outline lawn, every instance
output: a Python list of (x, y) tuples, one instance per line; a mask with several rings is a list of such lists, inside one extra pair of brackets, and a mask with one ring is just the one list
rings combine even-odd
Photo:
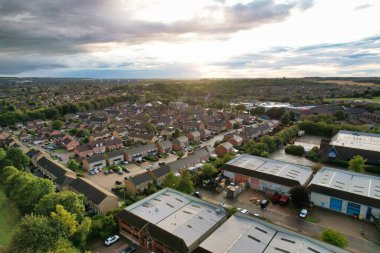
[(20, 215), (18, 211), (12, 204), (5, 196), (4, 192), (0, 189), (0, 248), (3, 246), (8, 244), (10, 239), (11, 239), (12, 233), (13, 230), (18, 223), (20, 219)]
[(368, 102), (379, 103), (380, 105), (380, 97), (373, 97), (372, 99), (360, 98), (329, 98), (323, 99), (326, 101), (364, 101)]

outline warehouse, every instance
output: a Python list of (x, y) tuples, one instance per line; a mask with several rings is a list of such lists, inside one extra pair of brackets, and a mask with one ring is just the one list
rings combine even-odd
[(220, 253), (229, 252), (234, 252), (238, 253), (243, 252), (286, 253), (349, 253), (347, 251), (300, 234), (291, 231), (264, 221), (244, 214), (237, 213), (231, 217), (219, 228), (204, 241), (195, 251), (195, 253), (212, 253), (216, 252)]
[(310, 198), (314, 205), (351, 215), (364, 219), (372, 221), (374, 217), (376, 218), (380, 218), (380, 178), (378, 177), (331, 168), (324, 167), (316, 174), (308, 187), (311, 193)]
[(321, 142), (320, 148), (323, 159), (343, 160), (347, 161), (351, 159), (354, 155), (360, 155), (367, 160), (368, 163), (380, 165), (380, 134), (373, 134), (360, 132), (356, 132), (341, 130), (331, 140), (327, 139), (323, 139)]
[(226, 218), (226, 210), (217, 206), (169, 188), (166, 188), (158, 192), (125, 208), (118, 215), (120, 234), (135, 242), (141, 246), (155, 252), (191, 252), (206, 238), (222, 224)]
[(229, 177), (233, 182), (240, 183), (247, 183), (247, 186), (253, 189), (262, 191), (271, 194), (278, 192), (286, 195), (291, 187), (299, 185), (308, 185), (312, 178), (312, 169), (306, 166), (298, 165), (290, 163), (268, 159), (244, 154), (237, 157), (222, 166), (224, 176)]

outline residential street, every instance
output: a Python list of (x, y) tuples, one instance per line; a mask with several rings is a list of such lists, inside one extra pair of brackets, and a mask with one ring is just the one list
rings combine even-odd
[[(318, 237), (322, 230), (329, 228), (337, 230), (345, 235), (349, 241), (349, 245), (347, 249), (353, 252), (357, 252), (376, 253), (380, 252), (380, 245), (372, 242), (373, 241), (380, 243), (380, 235), (373, 225), (366, 222), (361, 222), (348, 216), (321, 209), (314, 208), (313, 213), (313, 217), (320, 213), (322, 217), (318, 223), (312, 223), (298, 217), (296, 211), (287, 207), (282, 207), (270, 204), (266, 209), (262, 209), (258, 206), (253, 204), (248, 200), (256, 193), (249, 189), (242, 193), (235, 199), (224, 198), (222, 193), (214, 193), (200, 189), (204, 199), (210, 202), (218, 204), (222, 202), (229, 205), (246, 209), (252, 214), (257, 213), (262, 217), (271, 221), (275, 224), (282, 226), (294, 231), (313, 237)], [(360, 233), (360, 226), (362, 226), (366, 232), (366, 235), (371, 241), (362, 237)], [(322, 220), (326, 219), (326, 223)]]

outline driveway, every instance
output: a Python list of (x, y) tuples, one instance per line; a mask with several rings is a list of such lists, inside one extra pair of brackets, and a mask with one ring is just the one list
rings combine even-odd
[[(323, 230), (327, 228), (331, 228), (340, 232), (346, 236), (349, 242), (348, 250), (355, 252), (362, 252), (371, 253), (380, 252), (380, 236), (374, 225), (369, 223), (358, 220), (346, 215), (314, 207), (310, 215), (312, 217), (318, 222), (312, 223), (298, 217), (298, 209), (290, 207), (292, 206), (283, 207), (276, 205), (270, 203), (266, 209), (262, 209), (258, 206), (251, 203), (250, 198), (255, 197), (262, 200), (265, 196), (258, 192), (248, 189), (241, 193), (237, 198), (233, 199), (224, 198), (222, 193), (214, 193), (200, 189), (205, 200), (217, 204), (221, 202), (237, 207), (247, 209), (251, 214), (255, 213), (260, 214), (260, 216), (271, 221), (276, 224), (297, 232), (313, 237), (318, 237)], [(360, 233), (365, 230), (364, 236)]]

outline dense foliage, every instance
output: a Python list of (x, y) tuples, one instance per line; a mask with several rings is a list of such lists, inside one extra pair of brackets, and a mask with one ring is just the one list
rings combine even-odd
[(326, 242), (339, 247), (341, 248), (345, 248), (348, 245), (348, 241), (346, 237), (345, 237), (340, 233), (336, 231), (330, 229), (326, 229), (322, 231), (321, 235), (321, 239)]

